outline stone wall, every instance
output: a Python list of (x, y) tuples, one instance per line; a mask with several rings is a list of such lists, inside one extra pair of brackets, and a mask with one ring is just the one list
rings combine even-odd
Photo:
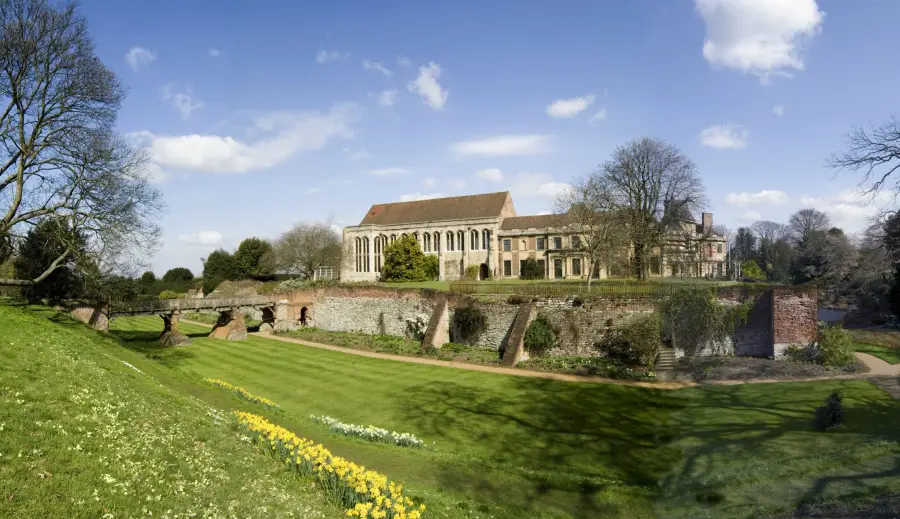
[[(515, 320), (519, 305), (509, 303), (503, 298), (481, 297), (477, 300), (464, 296), (440, 293), (430, 290), (344, 286), (279, 294), (278, 329), (287, 329), (296, 325), (301, 306), (307, 308), (308, 325), (332, 331), (348, 331), (403, 336), (406, 332), (406, 321), (424, 315), (427, 323), (441, 298), (447, 298), (447, 320), (451, 323), (457, 307), (471, 304), (481, 309), (487, 317), (487, 329), (475, 345), (486, 348), (502, 349)], [(815, 340), (817, 293), (807, 288), (781, 288), (762, 290), (737, 289), (720, 291), (717, 299), (724, 304), (736, 304), (749, 300), (755, 301), (747, 323), (736, 331), (734, 343), (711, 345), (704, 353), (735, 353), (742, 356), (772, 357), (778, 355), (788, 344), (806, 344)], [(655, 311), (660, 303), (651, 298), (595, 297), (570, 297), (539, 298), (534, 304), (535, 313), (544, 313), (558, 329), (560, 343), (551, 353), (555, 355), (598, 355), (593, 345), (623, 320)]]
[(109, 327), (108, 316), (108, 309), (105, 303), (70, 302), (63, 307), (56, 308), (59, 310), (68, 312), (71, 316), (77, 320), (87, 324), (97, 330), (108, 331)]

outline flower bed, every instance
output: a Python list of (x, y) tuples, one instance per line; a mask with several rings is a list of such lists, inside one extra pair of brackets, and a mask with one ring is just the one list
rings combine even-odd
[(254, 395), (243, 388), (218, 379), (205, 378), (204, 381), (221, 388), (234, 392), (246, 400), (252, 402), (260, 404), (268, 408), (279, 408), (279, 406), (270, 400), (266, 398)]
[(416, 505), (410, 498), (403, 495), (403, 486), (388, 481), (387, 477), (332, 454), (323, 446), (298, 436), (284, 428), (269, 422), (264, 418), (250, 413), (234, 411), (238, 426), (251, 436), (254, 441), (293, 470), (303, 475), (315, 477), (323, 489), (338, 499), (347, 509), (347, 516), (363, 518), (370, 517), (390, 519), (420, 519), (425, 511), (425, 504)]
[(400, 433), (373, 426), (363, 426), (343, 423), (333, 417), (311, 415), (310, 417), (315, 421), (329, 426), (333, 432), (349, 436), (358, 437), (373, 442), (390, 443), (398, 446), (419, 448), (425, 445), (424, 441), (409, 433)]

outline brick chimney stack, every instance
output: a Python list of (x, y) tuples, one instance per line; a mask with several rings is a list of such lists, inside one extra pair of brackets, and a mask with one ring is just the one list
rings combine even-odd
[(705, 233), (711, 233), (713, 225), (713, 217), (712, 213), (702, 213), (702, 228)]

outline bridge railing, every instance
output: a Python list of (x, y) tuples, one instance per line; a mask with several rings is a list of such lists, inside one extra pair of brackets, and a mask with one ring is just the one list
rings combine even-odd
[(222, 298), (193, 298), (144, 301), (118, 302), (109, 302), (109, 314), (146, 313), (167, 312), (176, 310), (183, 311), (210, 309), (271, 305), (275, 303), (275, 298), (271, 296), (250, 296), (246, 297)]

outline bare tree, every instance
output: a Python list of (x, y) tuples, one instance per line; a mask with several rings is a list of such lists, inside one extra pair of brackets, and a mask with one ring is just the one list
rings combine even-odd
[(663, 244), (665, 232), (680, 220), (685, 220), (699, 212), (705, 202), (702, 183), (699, 178), (695, 164), (678, 148), (661, 140), (642, 138), (630, 142), (614, 151), (613, 157), (602, 165), (603, 174), (625, 216), (625, 228), (633, 248), (635, 272), (640, 279), (646, 279), (649, 273), (649, 261), (653, 251)]
[(760, 242), (760, 243), (765, 242), (773, 243), (788, 234), (788, 228), (783, 224), (770, 221), (758, 221), (751, 225), (751, 229), (756, 235)]
[(275, 244), (275, 255), (278, 268), (290, 273), (299, 275), (305, 279), (312, 279), (317, 268), (323, 266), (339, 266), (341, 259), (341, 238), (331, 227), (329, 223), (315, 222), (298, 224), (279, 238)]
[(807, 208), (796, 212), (789, 218), (789, 226), (794, 237), (800, 243), (808, 242), (813, 234), (827, 231), (831, 225), (828, 216), (824, 213), (815, 209)]
[[(8, 253), (14, 253), (14, 246), (28, 230), (43, 219), (51, 217), (66, 221), (71, 229), (85, 238), (83, 253), (96, 263), (115, 263), (151, 251), (159, 238), (159, 228), (155, 223), (162, 206), (159, 193), (148, 184), (144, 170), (145, 157), (127, 145), (115, 132), (115, 119), (125, 92), (113, 73), (97, 59), (83, 16), (78, 15), (74, 2), (57, 7), (44, 0), (2, 0), (0, 6), (0, 161), (0, 242)], [(1, 279), (0, 284), (26, 286), (40, 281), (81, 252), (70, 246), (42, 273), (33, 279)]]
[[(833, 168), (862, 173), (861, 185), (867, 185), (866, 192), (873, 195), (880, 191), (889, 180), (890, 176), (900, 169), (900, 121), (895, 117), (891, 117), (889, 121), (879, 126), (873, 126), (869, 131), (860, 127), (852, 129), (847, 135), (847, 150), (841, 153), (832, 154), (828, 160), (828, 165)], [(900, 191), (900, 186), (895, 182), (893, 189), (895, 193)]]
[(612, 259), (610, 254), (620, 250), (624, 243), (624, 228), (621, 208), (617, 206), (616, 199), (609, 183), (602, 174), (595, 173), (573, 181), (570, 188), (560, 193), (555, 202), (556, 213), (560, 213), (558, 222), (553, 222), (568, 233), (579, 237), (573, 248), (587, 257), (588, 285), (592, 282), (595, 268), (605, 267), (608, 269)]

